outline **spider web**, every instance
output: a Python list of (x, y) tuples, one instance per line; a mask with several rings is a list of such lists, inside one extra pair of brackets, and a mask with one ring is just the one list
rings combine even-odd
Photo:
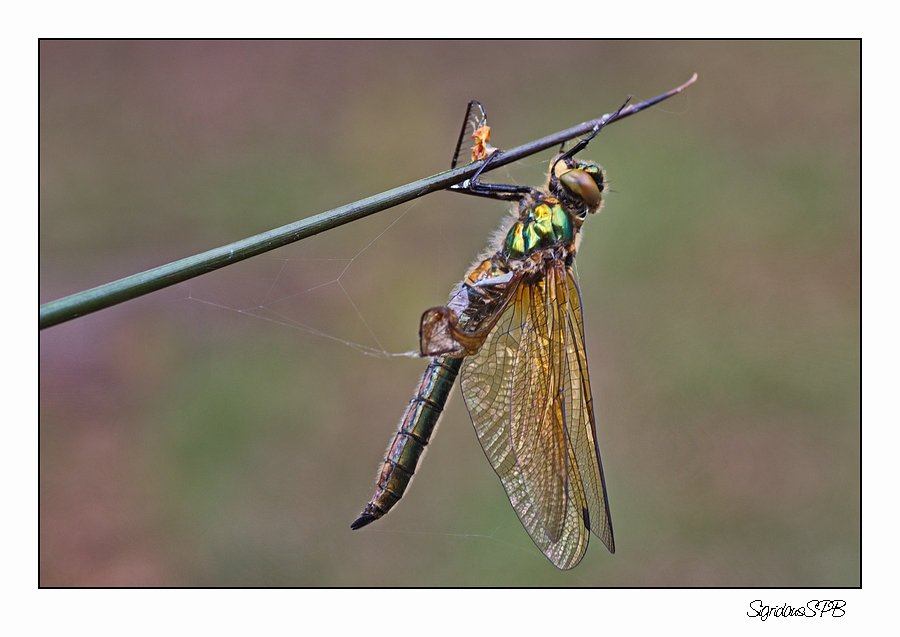
[[(230, 270), (190, 287), (188, 300), (336, 342), (366, 355), (384, 358), (400, 356), (417, 357), (417, 351), (392, 352), (387, 349), (379, 336), (379, 327), (366, 317), (366, 304), (360, 300), (360, 274), (378, 253), (374, 247), (402, 221), (415, 206), (415, 202), (405, 208), (373, 235), (353, 229), (343, 233), (338, 229), (331, 232), (341, 236), (336, 239), (321, 234), (223, 270)], [(342, 314), (341, 326), (335, 327), (332, 323), (335, 314)]]
[[(453, 285), (461, 279), (472, 260), (486, 248), (488, 238), (509, 212), (505, 203), (447, 193), (436, 194), (378, 214), (208, 274), (188, 284), (187, 300), (323, 339), (376, 358), (418, 357), (418, 319), (425, 308), (444, 304)], [(547, 168), (547, 157), (536, 157), (504, 167), (490, 174), (490, 180), (507, 183), (534, 182)], [(389, 296), (397, 287), (397, 278), (424, 282), (419, 286), (400, 285), (407, 293), (419, 295), (425, 301), (400, 315)], [(426, 283), (436, 279), (444, 283)]]

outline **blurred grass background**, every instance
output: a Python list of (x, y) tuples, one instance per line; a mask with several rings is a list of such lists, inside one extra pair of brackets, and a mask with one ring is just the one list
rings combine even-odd
[[(578, 261), (593, 389), (618, 551), (611, 557), (596, 539), (581, 565), (567, 574), (554, 569), (528, 540), (479, 446), (457, 390), (410, 491), (390, 516), (359, 532), (348, 528), (373, 492), (375, 472), (425, 361), (367, 356), (346, 342), (399, 352), (415, 349), (422, 310), (442, 303), (507, 211), (498, 203), (443, 192), (154, 294), (40, 333), (40, 581), (42, 585), (226, 585), (379, 586), (383, 585), (858, 586), (860, 579), (860, 52), (859, 42), (88, 42), (40, 42), (40, 301), (44, 302), (302, 218), (448, 168), (467, 100), (480, 99), (488, 108), (495, 146), (511, 147), (614, 110), (630, 92), (638, 101), (670, 89), (698, 72), (698, 84), (657, 108), (607, 128), (584, 155), (605, 165), (613, 188), (602, 215), (588, 222)], [(489, 174), (490, 180), (540, 184), (551, 152)]]

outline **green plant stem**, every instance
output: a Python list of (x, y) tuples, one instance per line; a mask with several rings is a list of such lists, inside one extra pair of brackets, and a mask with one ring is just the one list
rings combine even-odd
[[(480, 161), (423, 179), (245, 239), (136, 274), (44, 304), (40, 306), (39, 329), (43, 329), (175, 284), (339, 226), (461, 182), (473, 176), (484, 161)], [(696, 73), (688, 82), (668, 92), (647, 101), (624, 107), (613, 120), (614, 114), (609, 114), (509, 150), (494, 158), (486, 172), (506, 165), (591, 131), (597, 126), (612, 123), (677, 94), (696, 80)]]

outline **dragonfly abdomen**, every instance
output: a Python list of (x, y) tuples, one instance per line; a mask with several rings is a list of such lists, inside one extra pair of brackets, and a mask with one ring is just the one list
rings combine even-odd
[(428, 365), (418, 386), (415, 397), (409, 403), (394, 439), (388, 449), (378, 477), (375, 494), (358, 518), (351, 525), (351, 529), (358, 529), (382, 517), (401, 499), (415, 471), (418, 461), (425, 449), (436, 426), (461, 366), (463, 358), (434, 357)]

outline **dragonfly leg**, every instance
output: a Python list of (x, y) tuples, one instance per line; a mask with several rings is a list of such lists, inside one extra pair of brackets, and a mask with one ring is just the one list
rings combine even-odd
[(473, 100), (468, 103), (466, 112), (454, 154), (451, 163), (451, 169), (456, 168), (459, 159), (459, 155), (467, 134), (469, 125), (473, 124), (473, 131), (483, 125), (486, 125), (486, 113), (482, 104), (479, 101)]
[[(604, 127), (618, 118), (631, 99), (630, 94), (621, 106), (607, 119), (603, 123), (596, 126), (588, 136), (580, 140), (569, 150), (557, 157), (551, 169), (551, 174), (555, 174), (554, 171), (556, 164), (561, 161), (565, 162), (570, 159), (583, 150)], [(559, 150), (562, 151), (565, 141)]]
[(540, 190), (527, 186), (487, 183), (482, 182), (478, 179), (492, 161), (502, 155), (502, 151), (498, 150), (488, 157), (472, 178), (450, 187), (454, 191), (479, 196), (507, 201), (519, 201), (529, 196), (534, 197), (540, 194)]

